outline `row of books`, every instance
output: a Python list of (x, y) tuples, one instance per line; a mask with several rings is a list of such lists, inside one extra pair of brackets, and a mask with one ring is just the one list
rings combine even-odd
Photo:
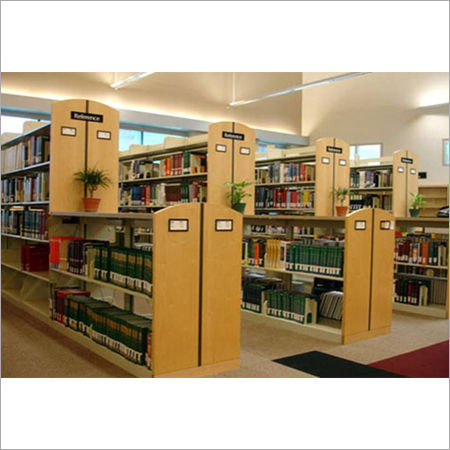
[(33, 165), (49, 161), (50, 151), (50, 140), (49, 136), (32, 136), (27, 140), (16, 145), (6, 149), (1, 152), (2, 160), (2, 173), (4, 173), (24, 168)]
[(297, 187), (295, 188), (284, 188), (262, 187), (255, 187), (255, 208), (262, 208), (299, 209), (312, 209), (314, 206), (314, 191), (310, 189)]
[(170, 176), (174, 176), (192, 174), (206, 173), (207, 169), (206, 160), (206, 154), (202, 153), (188, 151), (183, 153), (176, 153), (167, 157), (158, 160), (142, 159), (137, 159), (120, 163), (120, 181), (141, 180)]
[(430, 290), (430, 281), (426, 280), (415, 280), (400, 278), (395, 279), (394, 301), (399, 303), (408, 304), (419, 306), (426, 306), (429, 304), (430, 296), (429, 298)]
[(300, 292), (283, 290), (267, 290), (265, 294), (267, 302), (267, 314), (271, 316), (280, 317), (284, 319), (291, 320), (303, 324), (310, 324), (317, 323), (317, 312), (318, 314), (317, 300), (309, 297), (308, 295)]
[(241, 307), (243, 309), (258, 313), (262, 313), (262, 307), (265, 300), (265, 292), (269, 289), (274, 289), (279, 287), (282, 281), (281, 279), (265, 277), (265, 275), (253, 273), (248, 273), (243, 277), (242, 284)]
[(21, 269), (27, 271), (36, 272), (49, 270), (49, 244), (35, 244), (27, 245), (25, 244), (21, 246)]
[(71, 288), (57, 288), (50, 302), (50, 313), (52, 319), (78, 332), (82, 333), (98, 343), (121, 355), (132, 362), (141, 365), (147, 365), (151, 370), (151, 339), (152, 323), (150, 319), (120, 309), (111, 305), (107, 302), (90, 297), (90, 292)]
[(104, 246), (95, 247), (94, 264), (94, 278), (102, 281), (109, 282), (122, 287), (151, 295), (152, 291), (152, 266), (153, 256), (151, 244), (146, 244), (148, 249), (133, 249), (120, 247)]
[(276, 162), (265, 167), (256, 168), (256, 183), (280, 183), (314, 181), (315, 179), (315, 167), (313, 164), (303, 163), (286, 163)]
[(164, 183), (157, 184), (134, 186), (122, 186), (120, 190), (120, 206), (170, 206), (181, 203), (206, 201), (206, 182), (194, 181), (189, 182), (173, 183), (168, 184)]
[(48, 201), (49, 197), (49, 176), (48, 172), (41, 172), (39, 173), (33, 174), (22, 177), (7, 178), (2, 180), (2, 191), (1, 195), (2, 203), (29, 202)]
[(447, 266), (448, 262), (448, 240), (444, 239), (436, 239), (423, 236), (407, 236), (397, 238), (395, 242), (395, 261), (416, 264), (443, 266)]
[(349, 207), (350, 211), (353, 211), (361, 209), (365, 207), (374, 208), (378, 208), (386, 210), (392, 210), (392, 195), (388, 194), (356, 194), (352, 193), (350, 196), (350, 203)]
[(392, 170), (388, 169), (383, 170), (361, 170), (351, 171), (350, 176), (350, 188), (367, 188), (388, 187), (392, 187), (392, 183), (393, 177)]
[(13, 234), (19, 236), (45, 240), (48, 239), (48, 211), (45, 209), (37, 209), (33, 208), (25, 209), (22, 207), (13, 207), (10, 209), (3, 209), (1, 212), (1, 216), (2, 222), (1, 227), (2, 233)]
[(340, 321), (342, 320), (343, 304), (343, 292), (339, 291), (327, 291), (329, 292), (322, 293), (320, 297), (320, 301), (319, 316), (325, 318), (332, 319)]
[[(272, 235), (284, 235), (288, 232), (285, 226), (273, 225), (251, 225), (250, 228), (251, 233), (257, 234)], [(293, 232), (294, 236), (313, 235), (314, 233), (314, 227), (307, 227), (293, 226)]]
[(242, 255), (242, 261), (244, 265), (297, 272), (301, 272), (321, 274), (339, 277), (343, 276), (343, 260), (344, 252), (343, 241), (330, 240), (326, 239), (312, 239), (308, 240), (302, 239), (301, 243), (293, 241), (286, 241), (278, 239), (256, 239), (248, 238), (243, 240)]

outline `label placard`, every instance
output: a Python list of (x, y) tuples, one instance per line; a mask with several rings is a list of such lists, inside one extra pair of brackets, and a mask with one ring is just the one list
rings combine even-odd
[(76, 136), (76, 128), (72, 127), (61, 126), (61, 135), (68, 136)]
[(409, 164), (413, 164), (413, 160), (412, 158), (402, 157), (401, 160), (402, 163)]
[(93, 122), (102, 123), (103, 121), (103, 115), (97, 114), (87, 113), (75, 111), (71, 111), (71, 119), (78, 120), (88, 121)]
[(227, 150), (227, 146), (222, 144), (216, 144), (216, 151), (219, 152), (226, 152)]
[(346, 166), (347, 164), (347, 160), (343, 159), (339, 159), (339, 165), (342, 166)]
[(251, 151), (250, 148), (246, 147), (240, 147), (240, 154), (245, 155), (250, 155)]
[(327, 146), (326, 149), (327, 152), (341, 154), (343, 153), (343, 149), (338, 147), (331, 146)]
[(359, 220), (355, 221), (355, 230), (365, 230), (366, 228), (366, 220)]
[(383, 230), (389, 230), (393, 229), (393, 225), (392, 221), (388, 220), (381, 220), (380, 223), (380, 229)]
[(224, 131), (222, 133), (222, 137), (228, 139), (239, 140), (243, 141), (245, 139), (245, 135), (240, 133), (236, 133)]
[(110, 131), (98, 130), (97, 133), (97, 139), (106, 140), (111, 140), (111, 133)]
[(322, 163), (325, 164), (329, 164), (330, 162), (330, 158), (326, 157), (322, 157), (321, 160)]
[(228, 231), (232, 231), (233, 229), (233, 220), (231, 219), (216, 219), (215, 222), (215, 231), (221, 231), (219, 232)]
[(169, 232), (187, 232), (189, 229), (189, 219), (169, 219)]
[(404, 172), (404, 168), (402, 167), (398, 167), (397, 169), (398, 173), (403, 173)]

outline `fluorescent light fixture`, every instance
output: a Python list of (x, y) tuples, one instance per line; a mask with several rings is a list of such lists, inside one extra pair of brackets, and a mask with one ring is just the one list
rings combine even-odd
[(326, 84), (351, 78), (357, 77), (371, 73), (369, 72), (352, 72), (336, 76), (296, 86), (286, 89), (267, 94), (262, 96), (247, 100), (234, 101), (228, 104), (231, 106), (240, 106), (260, 101), (266, 99), (288, 94), (299, 91), (309, 88)]
[(116, 81), (109, 85), (113, 88), (115, 89), (119, 89), (129, 84), (154, 73), (155, 72), (137, 72), (125, 79), (120, 81)]

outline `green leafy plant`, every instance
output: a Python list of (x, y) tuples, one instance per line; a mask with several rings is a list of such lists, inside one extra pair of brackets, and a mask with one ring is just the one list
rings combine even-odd
[(337, 201), (339, 202), (342, 207), (344, 202), (345, 201), (349, 194), (349, 189), (346, 187), (340, 187), (342, 188), (337, 188), (332, 189), (330, 194), (334, 196)]
[(242, 202), (243, 199), (247, 197), (251, 197), (251, 194), (245, 191), (245, 188), (253, 184), (252, 182), (244, 181), (237, 183), (233, 183), (229, 182), (225, 184), (231, 187), (231, 191), (227, 193), (228, 198), (230, 198), (231, 204), (233, 206)]
[(423, 205), (426, 205), (427, 203), (424, 199), (423, 194), (415, 194), (411, 192), (410, 193), (411, 197), (412, 195), (413, 200), (411, 204), (411, 209), (417, 210), (418, 209)]
[(88, 168), (83, 171), (81, 171), (74, 173), (74, 181), (80, 182), (84, 184), (89, 192), (91, 199), (93, 196), (95, 191), (100, 187), (107, 188), (111, 183), (110, 179), (103, 170), (95, 168)]

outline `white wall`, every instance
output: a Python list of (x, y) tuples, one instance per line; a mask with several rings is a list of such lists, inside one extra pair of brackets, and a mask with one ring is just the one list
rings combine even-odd
[[(449, 184), (449, 168), (442, 165), (442, 139), (449, 137), (449, 73), (374, 73), (364, 76), (308, 89), (303, 91), (302, 106), (302, 135), (310, 136), (311, 142), (320, 137), (331, 136), (339, 137), (352, 144), (383, 143), (383, 156), (391, 155), (396, 149), (409, 149), (419, 156), (419, 170), (428, 172), (427, 180), (420, 180), (420, 184)], [(336, 73), (304, 73), (303, 82), (305, 83), (334, 75)], [(444, 103), (444, 106), (429, 106)]]

